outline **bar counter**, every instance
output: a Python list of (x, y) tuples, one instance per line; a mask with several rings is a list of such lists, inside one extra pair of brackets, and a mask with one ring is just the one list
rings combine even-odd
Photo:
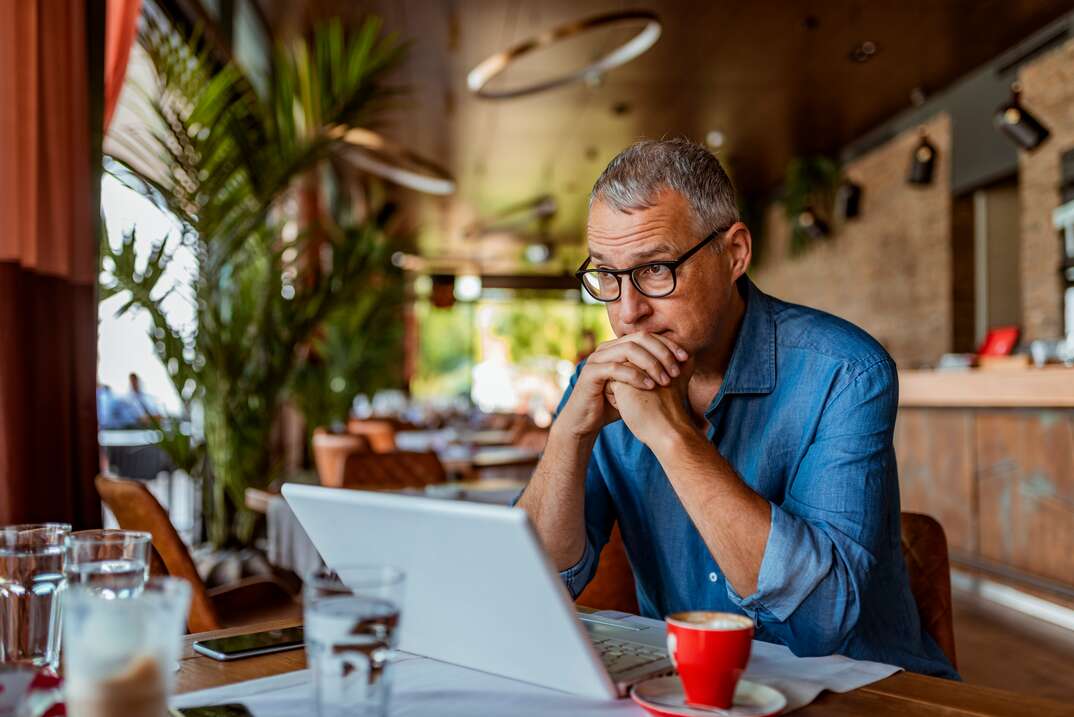
[(952, 371), (900, 371), (900, 404), (895, 434), (903, 510), (932, 514), (944, 526), (954, 564), (997, 577), (1014, 586), (1074, 607), (1074, 368), (1051, 367)]
[(900, 407), (980, 408), (985, 407), (1026, 408), (1074, 408), (1074, 368), (1060, 367), (1040, 368), (976, 369), (962, 371), (904, 370), (899, 372), (900, 388)]

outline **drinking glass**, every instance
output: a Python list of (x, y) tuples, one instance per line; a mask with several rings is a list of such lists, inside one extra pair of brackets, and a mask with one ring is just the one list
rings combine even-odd
[(60, 593), (64, 587), (64, 540), (70, 531), (68, 524), (24, 524), (0, 527), (0, 663), (8, 665), (43, 666), (54, 668), (58, 665)]
[(67, 535), (65, 574), (70, 585), (82, 585), (99, 592), (106, 598), (125, 598), (137, 596), (141, 591), (148, 578), (149, 552), (152, 536), (147, 532), (106, 529), (80, 531)]
[(191, 596), (190, 584), (181, 578), (160, 577), (144, 582), (139, 594), (119, 599), (92, 584), (69, 585), (64, 597), (63, 638), (64, 692), (68, 713), (72, 717), (102, 717), (116, 715), (127, 717), (161, 717), (168, 714), (167, 701), (174, 688), (173, 666), (180, 656)]
[(344, 566), (333, 569), (322, 567), (312, 572), (306, 579), (304, 591), (304, 618), (307, 655), (313, 674), (318, 717), (385, 717), (388, 710), (392, 680), (390, 661), (397, 643), (404, 578), (404, 572), (388, 566)]

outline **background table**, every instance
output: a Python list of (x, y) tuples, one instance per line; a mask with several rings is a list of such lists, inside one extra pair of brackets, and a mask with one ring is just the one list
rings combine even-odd
[[(804, 717), (893, 717), (897, 716), (946, 717), (1074, 717), (1074, 706), (995, 689), (973, 686), (905, 672), (844, 694), (824, 693), (810, 705), (792, 714)], [(228, 662), (218, 662), (194, 653), (190, 645), (196, 640), (292, 626), (295, 621), (275, 621), (251, 627), (237, 628), (187, 636), (177, 677), (177, 692), (182, 693), (304, 669), (306, 665), (304, 649)], [(1069, 679), (1071, 675), (1055, 675), (1056, 679)]]

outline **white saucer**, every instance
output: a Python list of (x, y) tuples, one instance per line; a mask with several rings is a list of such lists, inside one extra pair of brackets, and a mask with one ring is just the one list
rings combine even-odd
[(646, 680), (633, 686), (630, 695), (633, 700), (651, 713), (660, 717), (710, 717), (721, 714), (730, 717), (765, 717), (779, 714), (787, 705), (786, 699), (777, 689), (743, 679), (737, 683), (733, 704), (727, 711), (714, 708), (695, 708), (687, 705), (680, 678), (676, 675)]

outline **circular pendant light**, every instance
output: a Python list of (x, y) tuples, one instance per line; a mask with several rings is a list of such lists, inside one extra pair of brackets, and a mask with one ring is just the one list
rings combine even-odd
[[(597, 15), (559, 26), (495, 54), (484, 60), (471, 70), (466, 80), (471, 92), (486, 99), (506, 99), (537, 93), (576, 81), (595, 78), (638, 57), (654, 45), (661, 35), (662, 27), (657, 14), (647, 10), (630, 10)], [(636, 23), (641, 21), (645, 24), (641, 31), (625, 43), (605, 54), (593, 62), (577, 70), (561, 76), (524, 86), (499, 90), (488, 89), (488, 84), (492, 79), (503, 72), (511, 62), (562, 41), (594, 30), (627, 23)]]
[(421, 192), (437, 195), (449, 195), (455, 193), (456, 185), (451, 173), (434, 162), (418, 155), (406, 148), (368, 129), (337, 127), (328, 135), (352, 145), (353, 151), (348, 154), (348, 160), (357, 167), (369, 173), (405, 187)]

